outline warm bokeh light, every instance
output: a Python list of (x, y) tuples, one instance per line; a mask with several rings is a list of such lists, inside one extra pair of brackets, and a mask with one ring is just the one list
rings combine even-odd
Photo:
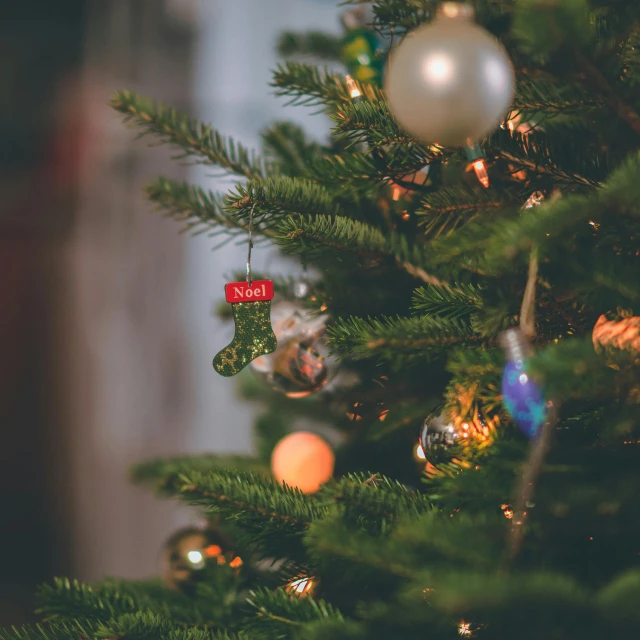
[(313, 433), (301, 431), (289, 434), (278, 443), (272, 452), (271, 465), (273, 473), (277, 480), (299, 489), (305, 493), (312, 493), (318, 490), (322, 484), (328, 481), (333, 473), (335, 458), (333, 451), (327, 442), (323, 438)]
[(204, 560), (203, 556), (201, 552), (197, 550), (192, 550), (187, 552), (187, 559), (194, 567), (199, 568), (204, 565)]
[(287, 592), (298, 597), (304, 597), (313, 596), (317, 587), (317, 582), (313, 577), (303, 576), (292, 580), (287, 584), (285, 588)]
[(459, 635), (464, 637), (468, 637), (472, 636), (471, 624), (465, 621), (460, 621), (458, 625), (458, 633)]
[(477, 178), (481, 184), (485, 188), (489, 188), (490, 184), (489, 176), (487, 171), (486, 164), (484, 160), (481, 159), (474, 162), (472, 166)]
[(352, 100), (354, 100), (362, 95), (356, 83), (350, 75), (346, 75), (345, 79), (346, 85)]

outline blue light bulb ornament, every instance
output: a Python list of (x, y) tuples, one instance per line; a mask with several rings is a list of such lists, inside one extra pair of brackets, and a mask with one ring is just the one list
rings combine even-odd
[(507, 362), (503, 371), (502, 383), (501, 387), (504, 406), (514, 421), (529, 438), (535, 439), (546, 418), (547, 410), (546, 403), (539, 387), (531, 378), (526, 371), (526, 359), (533, 354), (533, 349), (524, 333), (519, 329), (509, 329), (502, 334), (501, 342), (506, 354)]

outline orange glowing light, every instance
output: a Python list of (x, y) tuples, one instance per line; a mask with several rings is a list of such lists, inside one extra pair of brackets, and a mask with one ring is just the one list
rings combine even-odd
[(271, 462), (271, 467), (274, 475), (278, 481), (299, 489), (304, 493), (314, 493), (326, 482), (330, 479), (333, 473), (335, 457), (330, 445), (321, 437), (311, 432), (299, 431), (291, 433), (278, 442), (273, 451)]
[(350, 75), (346, 75), (345, 80), (346, 86), (352, 100), (361, 97), (361, 92), (358, 87), (357, 84)]
[(391, 196), (392, 200), (397, 202), (400, 198), (404, 192), (405, 190), (404, 188), (396, 184), (392, 184), (391, 189)]
[(222, 550), (220, 546), (214, 544), (209, 546), (204, 549), (204, 555), (209, 558), (213, 557), (217, 557), (221, 555), (222, 554)]
[(484, 160), (481, 159), (474, 162), (472, 166), (477, 178), (481, 184), (485, 188), (489, 188), (490, 184), (489, 176), (487, 171), (486, 164)]
[(229, 566), (233, 568), (237, 568), (242, 567), (243, 563), (242, 559), (238, 556), (237, 555), (229, 564)]

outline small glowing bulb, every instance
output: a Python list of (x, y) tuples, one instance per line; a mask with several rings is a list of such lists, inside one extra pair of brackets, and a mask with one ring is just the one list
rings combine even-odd
[(195, 568), (202, 568), (205, 564), (203, 555), (200, 551), (196, 550), (191, 550), (186, 554), (189, 561)]
[(355, 101), (362, 98), (362, 95), (359, 89), (357, 84), (350, 75), (346, 75), (345, 80), (348, 91), (352, 100)]
[(421, 444), (419, 443), (418, 443), (415, 448), (415, 458), (418, 460), (425, 460), (426, 456), (423, 448)]
[(481, 159), (475, 161), (472, 166), (477, 178), (481, 184), (485, 188), (489, 188), (490, 184), (489, 176), (487, 170), (485, 161)]
[(304, 576), (290, 581), (286, 587), (286, 589), (290, 594), (302, 597), (312, 596), (316, 586), (315, 580), (311, 577)]
[(471, 624), (463, 620), (459, 622), (458, 627), (458, 631), (459, 635), (465, 637), (469, 637), (472, 635)]

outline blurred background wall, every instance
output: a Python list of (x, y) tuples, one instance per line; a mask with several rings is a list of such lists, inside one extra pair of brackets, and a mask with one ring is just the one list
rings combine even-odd
[[(0, 625), (30, 620), (35, 585), (57, 574), (93, 580), (109, 574), (140, 578), (155, 573), (161, 543), (178, 525), (194, 517), (129, 485), (126, 472), (133, 462), (154, 456), (207, 450), (250, 452), (252, 408), (234, 398), (234, 381), (215, 375), (210, 360), (234, 332), (211, 315), (228, 273), (243, 266), (245, 249), (232, 245), (213, 253), (211, 239), (178, 237), (176, 224), (150, 214), (141, 189), (155, 174), (189, 177), (215, 190), (232, 184), (205, 171), (171, 162), (171, 151), (137, 140), (106, 105), (114, 88), (131, 88), (195, 114), (250, 146), (258, 146), (260, 129), (275, 118), (302, 121), (319, 137), (326, 133), (326, 122), (299, 109), (286, 109), (269, 93), (269, 71), (277, 62), (274, 45), (282, 29), (338, 29), (338, 11), (332, 0), (24, 0), (6, 5), (0, 25), (0, 477)], [(266, 249), (256, 253), (256, 268), (290, 269)]]

